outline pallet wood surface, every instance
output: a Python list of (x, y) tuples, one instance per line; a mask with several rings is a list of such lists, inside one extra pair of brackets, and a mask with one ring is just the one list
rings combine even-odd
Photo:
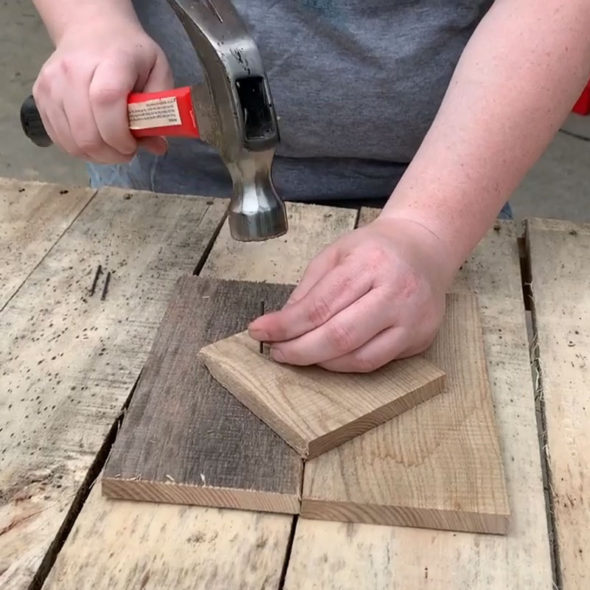
[[(102, 496), (97, 486), (77, 517), (75, 527), (58, 556), (43, 590), (62, 590), (66, 588), (81, 588), (91, 579), (93, 590), (126, 590), (137, 587), (143, 590), (234, 588), (258, 590), (278, 588), (291, 530), (292, 516), (246, 511), (163, 505), (149, 503), (112, 501)], [(274, 241), (264, 242), (264, 249), (254, 244), (242, 244), (238, 252), (233, 254), (234, 245), (225, 226), (221, 232), (200, 276), (213, 276), (218, 269), (221, 278), (296, 283), (300, 277), (300, 269), (306, 255), (313, 255), (313, 245), (320, 249), (354, 226), (357, 212), (343, 209), (298, 207), (298, 214), (278, 253)], [(130, 531), (139, 531), (141, 543), (131, 551), (125, 551)], [(189, 530), (197, 542), (188, 547), (195, 570), (187, 570), (187, 536)], [(267, 262), (262, 268), (254, 268), (250, 276), (243, 271), (259, 255)], [(119, 557), (115, 571), (112, 566), (114, 555)], [(165, 530), (167, 543), (161, 542)]]
[(291, 292), (291, 287), (259, 283), (227, 281), (188, 276), (180, 279), (161, 325), (106, 466), (102, 482), (103, 493), (108, 497), (135, 500), (245, 509), (294, 514), (299, 512), (302, 471), (302, 460), (287, 444), (212, 378), (199, 355), (202, 346), (234, 333), (256, 317), (261, 299), (265, 301), (269, 309), (280, 309)]
[(500, 437), (512, 518), (509, 533), (505, 536), (475, 534), (362, 524), (329, 523), (299, 518), (297, 525), (285, 583), (285, 590), (305, 590), (315, 588), (342, 590), (364, 588), (378, 589), (457, 588), (481, 589), (512, 588), (552, 588), (553, 584), (542, 476), (521, 284), (517, 242), (518, 228), (503, 222), (484, 239), (460, 273), (455, 289), (476, 292), (480, 302), (486, 355)]
[(306, 463), (301, 516), (308, 518), (502, 534), (507, 533), (510, 513), (486, 367), (477, 299), (471, 293), (448, 295), (445, 318), (437, 338), (424, 356), (447, 372), (447, 389), (445, 393), (324, 455)]
[(314, 458), (442, 392), (445, 387), (445, 372), (421, 356), (396, 361), (371, 374), (349, 374), (328, 372), (319, 367), (294, 367), (273, 362), (267, 355), (260, 353), (259, 344), (250, 338), (246, 331), (203, 347), (200, 354), (213, 377), (280, 436), (304, 458)]
[(0, 309), (2, 308), (94, 195), (95, 191), (88, 188), (68, 188), (56, 185), (0, 178)]
[(291, 518), (281, 515), (168, 504), (147, 504), (130, 501), (114, 501), (103, 498), (99, 485), (95, 485), (84, 506), (85, 515), (95, 515), (92, 527), (88, 527), (88, 518), (78, 518), (44, 585), (43, 590), (133, 590), (252, 589), (277, 590), (289, 535)]
[[(124, 192), (115, 189), (100, 191), (25, 282), (0, 315), (0, 478), (0, 587), (7, 590), (28, 587), (45, 556), (56, 550), (51, 547), (73, 504), (74, 515), (78, 507), (77, 494), (131, 390), (148, 353), (151, 342), (177, 277), (194, 269), (195, 261), (205, 250), (225, 211), (218, 204), (208, 205), (205, 200)], [(98, 263), (113, 273), (105, 300), (101, 299), (105, 278), (103, 274), (94, 295), (89, 292)]]
[(555, 521), (557, 550), (561, 587), (566, 590), (590, 587), (590, 475), (588, 468), (590, 447), (590, 224), (581, 225), (563, 221), (532, 219), (527, 224), (527, 247), (529, 260), (536, 348), (535, 353), (539, 370), (539, 393), (543, 402), (546, 434), (546, 451), (548, 460), (553, 517)]

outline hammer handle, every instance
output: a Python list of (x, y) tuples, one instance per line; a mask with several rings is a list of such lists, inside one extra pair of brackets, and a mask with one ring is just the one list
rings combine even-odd
[[(175, 89), (150, 93), (131, 93), (128, 97), (128, 112), (129, 128), (133, 136), (137, 138), (153, 136), (176, 136), (197, 138), (200, 136), (192, 99), (190, 86)], [(43, 147), (51, 146), (52, 142), (47, 133), (33, 97), (29, 96), (23, 101), (20, 112), (21, 125), (26, 136), (38, 146)]]

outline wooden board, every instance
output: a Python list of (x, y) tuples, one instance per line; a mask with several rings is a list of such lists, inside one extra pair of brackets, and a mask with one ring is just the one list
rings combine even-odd
[(346, 374), (329, 372), (318, 367), (293, 367), (273, 362), (267, 355), (260, 353), (259, 344), (250, 338), (245, 331), (204, 347), (199, 353), (213, 377), (278, 434), (304, 458), (315, 457), (388, 420), (443, 391), (445, 384), (445, 373), (432, 363), (420, 356), (393, 362), (371, 374)]
[[(532, 381), (522, 295), (516, 227), (509, 223), (502, 223), (486, 237), (460, 273), (455, 290), (476, 291), (480, 303), (485, 349), (497, 420), (512, 517), (508, 535), (501, 536), (362, 524), (331, 523), (299, 518), (297, 525), (285, 585), (287, 590), (304, 590), (318, 588), (325, 590), (353, 590), (363, 588), (395, 590), (441, 588), (490, 589), (519, 588), (552, 589), (553, 583)], [(428, 402), (412, 411), (428, 422)]]
[(7, 302), (94, 195), (95, 191), (88, 188), (67, 188), (62, 186), (0, 178), (0, 310)]
[(287, 234), (276, 239), (245, 244), (231, 239), (228, 224), (224, 224), (201, 275), (223, 279), (257, 281), (281, 283), (298, 283), (309, 261), (325, 247), (329, 245), (344, 231), (352, 229), (357, 220), (357, 210), (296, 203), (286, 203), (289, 229)]
[(302, 475), (302, 460), (288, 445), (213, 379), (198, 354), (202, 346), (234, 333), (256, 317), (263, 299), (270, 310), (281, 308), (292, 289), (286, 286), (247, 282), (225, 281), (188, 276), (180, 280), (167, 310), (107, 463), (102, 481), (103, 493), (108, 497), (135, 500), (245, 509), (294, 514), (299, 512)]
[[(94, 488), (76, 521), (76, 526), (59, 555), (44, 590), (59, 590), (84, 587), (90, 579), (93, 590), (126, 590), (133, 588), (156, 590), (171, 588), (177, 590), (223, 588), (239, 588), (243, 590), (278, 589), (291, 530), (292, 516), (245, 511), (114, 501), (103, 497), (99, 488)], [(226, 227), (222, 231), (202, 271), (202, 275), (211, 276), (217, 268), (224, 278), (277, 281), (294, 284), (299, 279), (300, 267), (315, 245), (318, 250), (332, 241), (340, 234), (352, 228), (356, 219), (356, 211), (330, 208), (313, 209), (287, 206), (299, 211), (283, 241), (273, 240), (264, 243), (264, 249), (257, 244), (245, 244), (236, 252)], [(255, 267), (250, 263), (258, 256), (265, 261), (266, 275), (262, 266)], [(245, 268), (253, 268), (251, 276), (243, 276)], [(131, 546), (129, 536), (136, 541)]]
[(87, 519), (78, 518), (43, 588), (59, 590), (157, 590), (228, 589), (277, 590), (289, 535), (291, 518), (283, 515), (166, 504), (151, 504), (107, 499), (101, 495), (100, 486), (96, 484), (85, 504), (83, 513), (99, 515), (91, 528), (87, 526)]
[(590, 453), (590, 224), (580, 225), (569, 222), (534, 219), (529, 221), (527, 229), (527, 247), (530, 265), (537, 366), (539, 370), (539, 392), (544, 408), (544, 422), (552, 504), (561, 588), (565, 590), (590, 587), (590, 473), (588, 466)]
[(425, 403), (427, 412), (408, 412), (320, 457), (306, 463), (301, 516), (310, 518), (490, 533), (506, 533), (509, 521), (509, 509), (502, 464), (489, 387), (476, 297), (467, 293), (449, 295), (444, 322), (436, 340), (425, 356), (447, 372), (447, 392)]
[[(28, 588), (46, 554), (51, 561), (56, 550), (52, 546), (62, 526), (75, 516), (81, 503), (77, 496), (140, 372), (174, 284), (179, 276), (192, 271), (224, 215), (223, 203), (207, 204), (206, 200), (123, 192), (115, 189), (100, 191), (32, 273), (0, 315), (0, 531), (0, 586), (4, 589)], [(104, 270), (93, 296), (88, 295), (99, 263)], [(112, 273), (105, 299), (101, 299), (107, 272)]]

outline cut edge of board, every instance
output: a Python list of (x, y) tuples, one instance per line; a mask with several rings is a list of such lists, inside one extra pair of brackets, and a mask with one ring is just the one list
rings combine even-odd
[[(372, 429), (378, 427), (408, 410), (440, 394), (444, 394), (446, 387), (446, 373), (433, 364), (432, 368), (437, 368), (440, 372), (438, 377), (394, 400), (330, 432), (323, 435), (309, 443), (308, 455), (304, 458), (310, 460), (343, 444), (356, 437), (366, 433)], [(406, 401), (410, 395), (415, 402), (409, 408)], [(340, 437), (346, 431), (347, 435), (343, 438)]]
[(350, 502), (327, 501), (304, 498), (301, 503), (300, 517), (304, 519), (340, 522), (359, 523), (378, 525), (442, 530), (456, 532), (461, 532), (505, 535), (509, 532), (510, 512), (490, 514), (486, 513), (460, 512), (430, 508), (407, 507), (370, 504), (359, 504)]
[(101, 480), (102, 495), (112, 500), (127, 500), (157, 503), (171, 503), (171, 499), (175, 498), (174, 504), (192, 505), (204, 507), (221, 508), (266, 512), (282, 514), (300, 514), (301, 502), (300, 494), (290, 494), (238, 489), (233, 488), (200, 486), (187, 484), (181, 484), (171, 481), (167, 483), (159, 481), (126, 479), (103, 476)]

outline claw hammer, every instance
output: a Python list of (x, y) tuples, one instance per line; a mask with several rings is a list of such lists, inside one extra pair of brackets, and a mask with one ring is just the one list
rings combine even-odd
[[(156, 93), (131, 93), (128, 98), (129, 129), (136, 138), (154, 135), (197, 137), (216, 148), (230, 173), (234, 192), (229, 204), (229, 224), (232, 237), (239, 241), (261, 241), (285, 234), (288, 226), (284, 203), (274, 188), (271, 171), (275, 149), (279, 142), (279, 130), (268, 81), (257, 46), (230, 0), (168, 0), (186, 31), (202, 64), (205, 83)], [(21, 124), (26, 135), (37, 145), (44, 147), (51, 144), (32, 96), (24, 101), (21, 110)]]

